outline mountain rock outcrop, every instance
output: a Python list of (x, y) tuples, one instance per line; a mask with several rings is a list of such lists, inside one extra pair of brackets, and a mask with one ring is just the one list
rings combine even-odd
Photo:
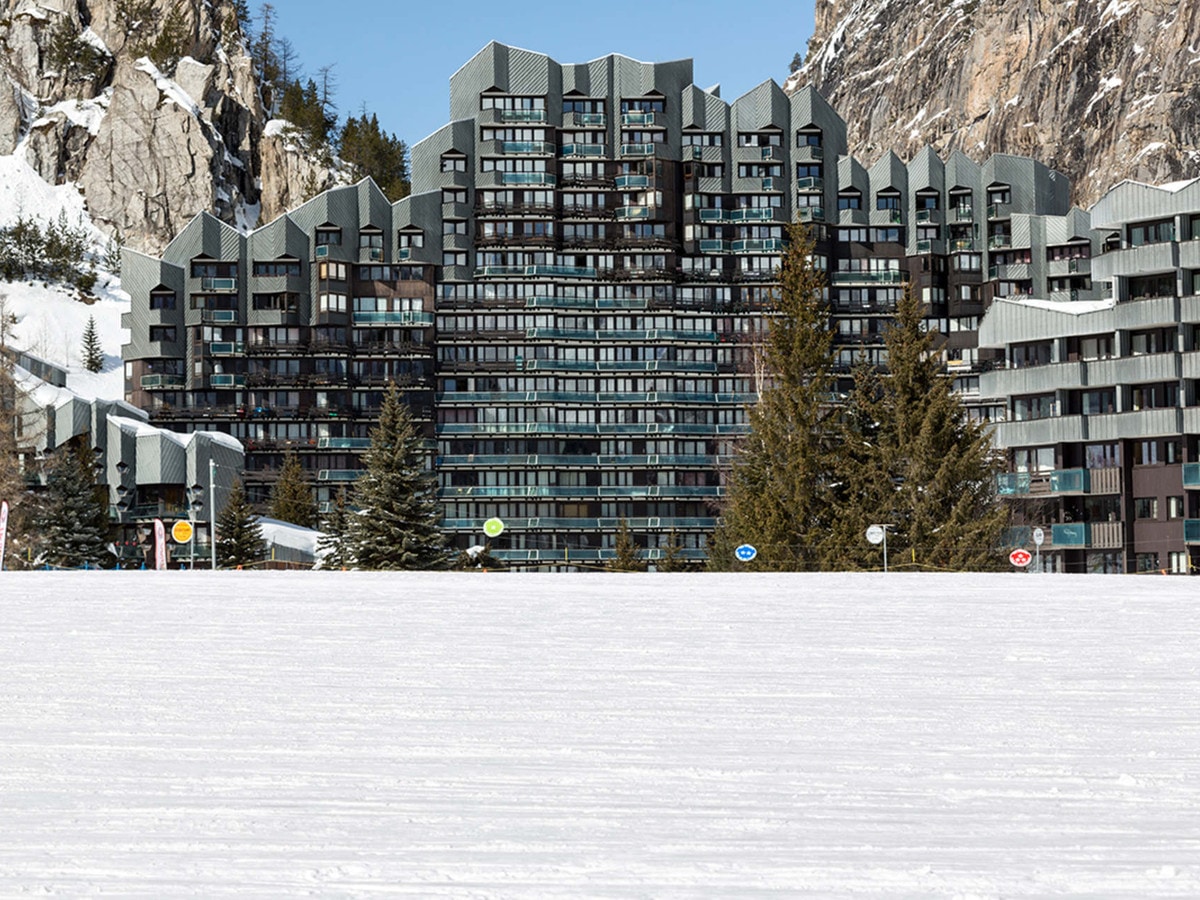
[[(96, 224), (134, 249), (157, 253), (193, 215), (205, 210), (239, 227), (254, 227), (262, 205), (278, 211), (306, 198), (272, 178), (270, 189), (281, 192), (282, 200), (262, 197), (261, 162), (263, 131), (267, 119), (253, 62), (247, 55), (233, 0), (0, 0), (0, 154), (20, 153), (47, 182), (76, 182), (87, 198), (89, 212)], [(306, 159), (277, 159), (300, 151), (288, 143), (272, 146), (275, 172), (315, 166)], [(327, 170), (308, 180), (320, 184), (330, 177)]]
[(1075, 202), (1087, 205), (1124, 177), (1158, 183), (1200, 175), (1200, 3), (1158, 0), (816, 0), (814, 32), (803, 67), (786, 82), (789, 89), (811, 83), (825, 95), (848, 123), (852, 153), (865, 160), (874, 159), (890, 148), (908, 157), (927, 144), (941, 151), (960, 149), (979, 160), (996, 151), (1035, 157), (1072, 177)]

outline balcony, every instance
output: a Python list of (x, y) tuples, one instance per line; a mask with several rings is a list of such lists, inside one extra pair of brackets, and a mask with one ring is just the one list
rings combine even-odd
[(780, 239), (746, 239), (733, 241), (731, 248), (734, 253), (779, 253), (784, 249), (784, 242)]
[(621, 114), (621, 122), (622, 126), (656, 126), (663, 123), (657, 123), (655, 112), (630, 112)]
[(430, 313), (411, 311), (358, 311), (353, 313), (353, 325), (391, 325), (424, 327), (434, 325), (434, 315)]
[(1010, 218), (1012, 213), (1010, 203), (992, 203), (987, 206), (987, 220), (1000, 220)]
[(572, 143), (563, 145), (560, 155), (563, 157), (604, 157), (607, 153), (607, 146), (604, 144), (593, 144)]
[(968, 222), (973, 221), (974, 217), (973, 207), (969, 205), (959, 205), (954, 208), (954, 215), (955, 221), (962, 222)]
[(996, 234), (989, 237), (988, 242), (988, 250), (994, 250), (1007, 249), (1011, 247), (1011, 235), (1005, 234)]
[(998, 476), (998, 493), (1002, 496), (1028, 496), (1052, 494), (1081, 494), (1090, 492), (1090, 471), (1086, 469), (1070, 469), (1036, 473), (1023, 472), (1017, 473), (1008, 473)]
[(401, 247), (397, 252), (397, 261), (408, 261), (411, 256), (411, 247)]
[(605, 113), (576, 113), (576, 119), (581, 126), (592, 127), (605, 127), (607, 123), (607, 118)]
[(614, 183), (616, 189), (621, 190), (641, 188), (648, 188), (650, 185), (650, 177), (647, 175), (623, 175), (615, 178)]
[(627, 206), (617, 208), (615, 212), (617, 220), (634, 220), (647, 219), (651, 218), (652, 212), (652, 208), (647, 206)]
[(322, 469), (317, 472), (319, 482), (354, 482), (364, 474), (364, 470), (354, 469)]
[(952, 252), (971, 252), (976, 250), (976, 240), (969, 238), (959, 238), (951, 240), (950, 245)]
[(223, 324), (236, 323), (238, 318), (238, 314), (237, 310), (222, 310), (206, 309), (201, 311), (201, 321), (205, 323)]
[(325, 259), (329, 257), (330, 246), (326, 244), (323, 244), (316, 246), (314, 253), (316, 259)]
[(1189, 545), (1200, 544), (1200, 519), (1186, 519), (1184, 522), (1184, 543)]
[(326, 437), (318, 439), (317, 448), (323, 450), (351, 450), (368, 449), (371, 444), (371, 438), (349, 438), (347, 437), (335, 438)]
[(1051, 542), (1053, 546), (1065, 548), (1085, 548), (1091, 545), (1091, 527), (1089, 523), (1066, 523), (1051, 526)]
[(918, 224), (940, 224), (942, 218), (940, 210), (936, 209), (919, 209), (916, 213), (915, 219)]
[(797, 219), (801, 222), (823, 222), (825, 218), (825, 213), (823, 207), (817, 206), (810, 206), (806, 207), (800, 207), (797, 211)]
[(205, 277), (200, 279), (201, 283), (201, 290), (207, 293), (236, 293), (238, 290), (238, 279), (235, 277)]
[(556, 175), (544, 172), (503, 172), (501, 176), (501, 183), (507, 185), (530, 185), (554, 187), (557, 181)]
[(747, 222), (768, 222), (775, 221), (776, 217), (776, 210), (773, 208), (745, 208), (731, 211), (729, 214), (729, 221), (734, 223)]
[(543, 109), (502, 109), (498, 111), (498, 119), (502, 122), (545, 122), (547, 119), (547, 112)]
[(729, 251), (729, 242), (722, 240), (701, 240), (699, 243), (699, 251), (702, 253), (725, 253)]
[(797, 178), (796, 185), (797, 192), (814, 192), (823, 190), (823, 177), (810, 177)]
[(501, 153), (508, 155), (553, 155), (555, 151), (555, 146), (552, 142), (538, 141), (504, 141), (500, 143)]
[(182, 375), (160, 374), (142, 376), (140, 380), (140, 386), (142, 390), (160, 390), (185, 388), (186, 378)]
[(638, 143), (636, 144), (624, 144), (620, 145), (620, 156), (637, 156), (641, 157), (652, 156), (655, 154), (655, 143)]
[(722, 209), (705, 208), (697, 210), (697, 216), (700, 221), (706, 223), (723, 223), (732, 220), (733, 212)]
[(244, 355), (245, 351), (245, 342), (213, 342), (208, 345), (209, 356), (220, 357)]
[(221, 388), (244, 388), (246, 385), (246, 376), (234, 374), (214, 374), (209, 377), (209, 386), (214, 389)]
[(832, 273), (833, 284), (901, 284), (905, 282), (907, 273), (897, 270), (885, 270), (883, 271), (845, 271)]
[(1200, 490), (1200, 463), (1186, 463), (1183, 467), (1183, 488), (1191, 490)]

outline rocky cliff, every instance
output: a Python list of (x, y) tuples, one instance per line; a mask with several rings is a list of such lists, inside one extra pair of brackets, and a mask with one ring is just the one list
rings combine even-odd
[(269, 140), (271, 196), (263, 196), (263, 140), (266, 118), (253, 64), (247, 54), (231, 0), (2, 0), (0, 19), (0, 154), (20, 153), (49, 183), (75, 182), (84, 193), (94, 222), (135, 249), (157, 253), (191, 217), (204, 209), (242, 228), (255, 226), (263, 206), (276, 213), (305, 198), (293, 184), (283, 183), (277, 173), (303, 171), (309, 182), (320, 185), (330, 181), (329, 173), (306, 161), (296, 148), (276, 137)]
[(978, 159), (996, 151), (1032, 156), (1071, 176), (1076, 202), (1087, 205), (1122, 178), (1167, 182), (1200, 174), (1200, 2), (1168, 0), (816, 0), (814, 32), (803, 67), (788, 80), (788, 89), (810, 82), (821, 91), (848, 122), (852, 153), (871, 161), (890, 147), (908, 156), (927, 143), (943, 151), (959, 149)]

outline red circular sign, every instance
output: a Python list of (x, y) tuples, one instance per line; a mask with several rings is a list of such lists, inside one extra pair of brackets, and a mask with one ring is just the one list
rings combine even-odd
[(1013, 566), (1024, 567), (1029, 565), (1032, 560), (1032, 555), (1029, 551), (1022, 549), (1017, 549), (1010, 552), (1009, 559)]

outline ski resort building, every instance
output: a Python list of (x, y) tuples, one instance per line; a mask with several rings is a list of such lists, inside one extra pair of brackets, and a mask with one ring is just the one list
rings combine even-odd
[(371, 182), (330, 190), (248, 236), (201, 214), (156, 259), (126, 252), (122, 280), (133, 299), (125, 357), (127, 397), (157, 424), (183, 431), (220, 429), (244, 442), (250, 496), (263, 500), (288, 450), (297, 450), (324, 504), (356, 476), (386, 384), (397, 383), (434, 451), (447, 528), (460, 548), (482, 543), (482, 522), (499, 516), (508, 526), (492, 553), (517, 564), (566, 564), (607, 560), (623, 519), (652, 561), (674, 540), (689, 558), (700, 559), (722, 489), (720, 468), (746, 427), (746, 407), (758, 397), (753, 348), (763, 332), (787, 223), (799, 219), (813, 228), (818, 264), (826, 269), (843, 371), (863, 356), (886, 368), (883, 330), (907, 284), (919, 292), (974, 416), (1004, 417), (1009, 401), (985, 400), (979, 378), (1012, 355), (1004, 339), (978, 342), (980, 317), (998, 300), (1038, 297), (1066, 304), (1098, 300), (1124, 276), (1091, 271), (1105, 248), (1087, 213), (1070, 207), (1068, 179), (1032, 159), (997, 154), (980, 165), (957, 151), (944, 159), (928, 148), (906, 163), (890, 152), (869, 166), (847, 154), (846, 125), (811, 87), (789, 96), (769, 80), (731, 103), (693, 84), (691, 60), (647, 64), (617, 55), (568, 66), (536, 53), (492, 43), (450, 78), (450, 123), (411, 148), (412, 196), (391, 204)]

